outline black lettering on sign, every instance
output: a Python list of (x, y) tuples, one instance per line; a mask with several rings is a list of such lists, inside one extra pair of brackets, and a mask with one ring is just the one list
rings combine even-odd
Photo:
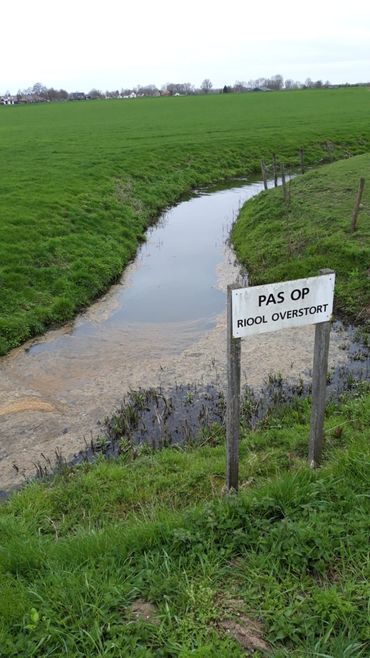
[(268, 322), (265, 317), (265, 315), (261, 316), (259, 316), (246, 318), (237, 320), (237, 329), (249, 326), (257, 325), (262, 324), (267, 324)]
[(305, 287), (301, 289), (294, 289), (291, 293), (291, 299), (295, 301), (300, 299), (304, 299), (305, 297), (309, 292), (310, 291), (309, 288)]
[(256, 319), (255, 317), (254, 322), (256, 325), (264, 323), (268, 323), (267, 322), (264, 315), (262, 316), (256, 316)]
[(321, 305), (313, 306), (299, 309), (293, 309), (287, 310), (283, 312), (276, 312), (271, 315), (271, 320), (275, 322), (281, 320), (296, 318), (309, 315), (313, 315), (317, 313), (321, 313), (326, 311), (328, 304)]
[(284, 292), (280, 291), (276, 296), (272, 293), (269, 294), (268, 297), (265, 295), (260, 295), (258, 299), (259, 306), (263, 305), (264, 303), (267, 307), (269, 304), (275, 304), (284, 302)]

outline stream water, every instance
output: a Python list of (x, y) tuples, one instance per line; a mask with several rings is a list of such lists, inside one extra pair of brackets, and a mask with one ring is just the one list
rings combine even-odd
[[(0, 361), (0, 490), (7, 490), (32, 474), (41, 457), (52, 462), (56, 449), (68, 458), (99, 432), (99, 421), (111, 414), (128, 390), (161, 386), (165, 391), (178, 383), (225, 388), (225, 291), (227, 284), (235, 281), (239, 273), (234, 254), (226, 244), (231, 225), (243, 203), (263, 189), (263, 184), (244, 182), (227, 189), (201, 192), (165, 213), (155, 227), (148, 230), (146, 242), (140, 247), (136, 259), (125, 271), (120, 282), (72, 323), (14, 351)], [(312, 361), (313, 327), (257, 336), (247, 341), (242, 351), (242, 377), (250, 386), (259, 387), (272, 371), (292, 380), (309, 376)], [(332, 333), (330, 363), (332, 367), (347, 364), (352, 343), (351, 334), (338, 324)]]
[(35, 344), (30, 349), (31, 356), (46, 351), (57, 351), (63, 347), (69, 350), (74, 348), (75, 339), (83, 338), (85, 343), (104, 332), (108, 332), (136, 325), (139, 331), (141, 326), (174, 324), (174, 332), (182, 331), (189, 322), (200, 331), (204, 331), (212, 326), (225, 305), (225, 295), (219, 284), (217, 269), (221, 264), (231, 222), (242, 203), (262, 189), (261, 184), (255, 183), (230, 189), (199, 193), (192, 198), (181, 203), (164, 214), (156, 225), (147, 231), (147, 240), (140, 248), (134, 263), (126, 272), (120, 285), (114, 287), (107, 297), (100, 302), (96, 313), (89, 313), (79, 316), (69, 334)]

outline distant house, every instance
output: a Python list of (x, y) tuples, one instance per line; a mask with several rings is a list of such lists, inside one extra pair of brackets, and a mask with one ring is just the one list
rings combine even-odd
[(69, 94), (69, 100), (75, 101), (86, 100), (86, 96), (84, 92), (73, 92)]
[(5, 105), (12, 105), (16, 104), (17, 100), (15, 97), (7, 96), (5, 97), (0, 97), (0, 104)]

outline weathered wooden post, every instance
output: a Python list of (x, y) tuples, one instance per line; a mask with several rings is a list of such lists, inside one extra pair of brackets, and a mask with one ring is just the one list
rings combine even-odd
[[(312, 399), (309, 446), (309, 464), (311, 468), (315, 468), (319, 465), (320, 461), (323, 444), (323, 433), (325, 409), (328, 365), (329, 343), (330, 340), (331, 320), (316, 324), (315, 329), (314, 354), (313, 363), (312, 388)], [(321, 269), (320, 275), (334, 274), (333, 270), (327, 269)]]
[(325, 147), (328, 154), (329, 158), (332, 163), (333, 160), (333, 143), (327, 140), (325, 144)]
[(284, 165), (282, 163), (281, 168), (281, 176), (283, 193), (284, 201), (286, 202), (288, 199), (288, 195), (286, 182), (285, 169)]
[(278, 174), (277, 165), (276, 154), (273, 154), (272, 159), (273, 170), (274, 182), (274, 187), (277, 187), (278, 185)]
[(365, 182), (365, 178), (361, 177), (359, 183), (359, 185), (357, 193), (354, 207), (352, 215), (351, 228), (353, 233), (357, 228), (357, 219), (359, 212), (361, 204), (362, 197), (364, 189)]
[(289, 177), (287, 185), (287, 201), (289, 205), (291, 201), (291, 183), (292, 179), (290, 174)]
[(263, 160), (261, 160), (261, 171), (264, 185), (264, 189), (266, 190), (268, 189), (267, 178), (266, 168)]
[(239, 444), (240, 422), (240, 372), (241, 338), (233, 338), (232, 299), (232, 290), (240, 287), (236, 284), (232, 284), (227, 286), (227, 392), (226, 425), (226, 446), (227, 450), (226, 463), (226, 487), (228, 491), (238, 491), (239, 461)]

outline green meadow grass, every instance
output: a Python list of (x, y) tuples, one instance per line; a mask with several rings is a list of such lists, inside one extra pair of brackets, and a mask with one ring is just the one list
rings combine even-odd
[[(225, 455), (223, 431), (216, 427), (196, 447), (130, 451), (116, 461), (67, 467), (48, 481), (31, 483), (0, 507), (0, 658), (16, 657), (226, 658), (250, 655), (224, 626), (240, 627), (263, 640), (274, 658), (365, 658), (369, 653), (368, 519), (370, 396), (367, 384), (358, 384), (352, 396), (326, 405), (324, 466), (313, 472), (306, 465), (310, 400), (299, 400), (269, 416), (256, 431), (241, 430), (239, 496), (223, 496)], [(65, 320), (107, 287), (134, 253), (148, 223), (166, 206), (197, 185), (257, 171), (260, 158), (269, 159), (274, 151), (290, 166), (298, 166), (298, 147), (304, 145), (307, 161), (313, 164), (366, 151), (370, 143), (368, 89), (332, 91), (107, 102), (0, 108), (0, 331), (2, 353), (50, 325)], [(232, 235), (239, 254), (250, 271), (253, 283), (316, 273), (319, 267), (333, 267), (338, 273), (337, 308), (344, 316), (365, 321), (368, 295), (365, 261), (368, 254), (369, 190), (365, 187), (364, 205), (354, 236), (348, 230), (357, 182), (370, 163), (367, 155), (308, 174), (292, 183), (290, 204), (282, 203), (281, 190), (264, 193), (246, 205)], [(133, 603), (152, 603), (154, 612), (149, 618), (135, 616)]]
[(365, 152), (370, 146), (370, 92), (368, 88), (177, 98), (137, 99), (133, 101), (105, 101), (0, 107), (0, 355), (53, 324), (64, 322), (106, 289), (133, 256), (148, 224), (166, 207), (197, 186), (257, 172), (261, 158), (270, 161), (274, 151), (287, 166), (298, 167), (298, 148), (304, 146), (307, 165)]
[[(356, 323), (370, 323), (370, 181), (368, 174), (370, 167), (370, 155), (366, 154), (348, 160), (340, 161), (298, 177), (290, 183), (290, 201), (284, 201), (282, 189), (276, 189), (262, 193), (245, 204), (232, 231), (232, 240), (239, 259), (247, 268), (252, 285), (316, 275), (320, 268), (332, 268), (336, 273), (335, 307), (337, 314)], [(356, 231), (351, 232), (351, 219), (360, 177), (365, 177), (365, 186)]]
[[(265, 642), (274, 658), (365, 658), (368, 654), (368, 513), (370, 397), (368, 387), (359, 384), (353, 396), (328, 405), (326, 417), (326, 444), (323, 468), (312, 472), (306, 464), (309, 411), (309, 400), (301, 400), (280, 410), (255, 431), (241, 431), (241, 484), (239, 496), (222, 496), (225, 462), (223, 439), (216, 427), (210, 443), (201, 447), (166, 448), (157, 453), (145, 448), (138, 457), (127, 453), (119, 461), (67, 468), (49, 482), (30, 484), (0, 507), (0, 657), (46, 656), (139, 658), (162, 657), (228, 658), (249, 655), (234, 636), (235, 624), (251, 635), (252, 623), (259, 624), (253, 634)], [(149, 618), (137, 617), (133, 611), (138, 602), (155, 606)], [(265, 654), (257, 649), (252, 655), (262, 658)]]

